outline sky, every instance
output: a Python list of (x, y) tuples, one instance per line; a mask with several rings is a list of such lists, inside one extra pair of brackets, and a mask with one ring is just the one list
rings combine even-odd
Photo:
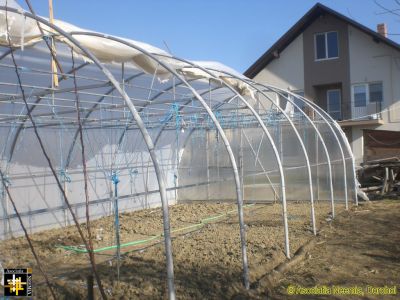
[[(53, 0), (55, 18), (68, 22), (83, 28), (132, 39), (150, 44), (168, 51), (176, 56), (192, 60), (218, 61), (235, 69), (242, 73), (252, 64), (313, 6), (317, 1), (305, 0), (167, 0)], [(395, 0), (375, 0), (386, 7), (399, 9), (399, 16), (386, 13), (382, 14), (383, 10), (372, 0), (320, 0), (321, 3), (339, 12), (372, 29), (376, 30), (376, 25), (383, 22), (387, 23), (391, 39), (400, 44), (400, 24), (400, 5), (396, 4)], [(37, 14), (48, 17), (48, 0), (30, 0)], [(26, 8), (25, 0), (17, 0), (19, 4)]]

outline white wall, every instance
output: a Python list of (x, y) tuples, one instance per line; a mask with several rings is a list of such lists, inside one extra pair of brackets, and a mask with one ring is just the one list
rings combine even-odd
[(303, 35), (301, 34), (285, 49), (280, 53), (280, 57), (275, 59), (268, 64), (269, 65), (253, 78), (257, 82), (265, 83), (285, 89), (298, 90), (304, 90), (304, 69), (303, 46)]
[(400, 51), (381, 42), (379, 43), (373, 41), (372, 37), (349, 25), (349, 41), (350, 63), (350, 76), (351, 84), (379, 81), (383, 81), (383, 96), (384, 98), (383, 109), (389, 109), (390, 112), (386, 111), (382, 115), (385, 124), (375, 129), (386, 130), (400, 130), (400, 65)]
[(364, 149), (363, 132), (362, 127), (352, 127), (352, 141), (351, 145), (356, 165), (359, 165), (363, 160)]

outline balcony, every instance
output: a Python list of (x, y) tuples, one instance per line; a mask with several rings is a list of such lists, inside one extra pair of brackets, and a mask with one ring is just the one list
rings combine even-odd
[(380, 125), (384, 124), (382, 117), (382, 102), (372, 102), (365, 105), (361, 105), (352, 101), (342, 103), (342, 111), (340, 114), (340, 118), (337, 117), (337, 113), (334, 114), (335, 118), (342, 127), (355, 126)]

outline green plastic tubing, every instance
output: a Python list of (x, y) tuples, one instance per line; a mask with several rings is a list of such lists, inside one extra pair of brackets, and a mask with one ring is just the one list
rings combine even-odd
[[(211, 221), (219, 219), (224, 217), (231, 213), (235, 212), (237, 210), (235, 209), (222, 214), (205, 218), (200, 221), (200, 223), (195, 224), (180, 228), (172, 230), (171, 229), (171, 233), (178, 232), (194, 228), (200, 227), (200, 228), (204, 226)], [(152, 241), (162, 238), (163, 234), (159, 234), (154, 236), (147, 239), (137, 240), (126, 243), (120, 245), (120, 248), (137, 245), (145, 244)], [(78, 253), (86, 253), (89, 252), (85, 249), (80, 248), (76, 246), (72, 246), (56, 245), (55, 248), (61, 248), (68, 251), (72, 251)], [(101, 252), (117, 248), (117, 245), (113, 245), (109, 246), (95, 249), (92, 251), (95, 253)], [(250, 204), (242, 206), (245, 208), (253, 206), (256, 204)]]

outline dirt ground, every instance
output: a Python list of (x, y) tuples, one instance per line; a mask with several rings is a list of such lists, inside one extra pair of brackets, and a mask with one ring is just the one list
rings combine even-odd
[[(275, 286), (270, 295), (272, 299), (308, 299), (317, 297), (308, 295), (298, 295), (288, 296), (288, 286), (312, 288), (318, 286), (358, 287), (364, 294), (352, 296), (340, 295), (340, 293), (347, 293), (346, 289), (342, 291), (337, 290), (337, 294), (333, 295), (319, 296), (318, 299), (400, 299), (400, 293), (400, 204), (399, 200), (372, 201), (355, 209), (350, 213), (344, 213), (329, 226), (325, 226), (317, 239), (317, 244), (306, 255), (305, 259), (285, 273), (280, 282)], [(391, 287), (396, 286), (397, 295), (378, 295), (379, 290), (368, 290), (368, 286), (375, 287)], [(348, 293), (354, 293), (351, 289)]]
[[(242, 287), (239, 229), (235, 204), (183, 204), (170, 207), (172, 231), (198, 223), (205, 218), (225, 214), (221, 217), (207, 222), (201, 227), (175, 231), (173, 237), (174, 266), (177, 299), (288, 299), (286, 288), (291, 285), (313, 286), (317, 284), (336, 284), (383, 285), (398, 284), (399, 272), (399, 201), (381, 201), (358, 207), (347, 213), (342, 204), (336, 207), (338, 217), (332, 222), (328, 215), (330, 208), (328, 201), (316, 203), (319, 234), (316, 246), (311, 249), (304, 260), (289, 271), (274, 287), (264, 284), (265, 277), (279, 264), (285, 262), (281, 208), (279, 204), (255, 205), (245, 208), (245, 215), (251, 287), (248, 292)], [(166, 299), (166, 280), (163, 243), (158, 237), (149, 243), (121, 248), (123, 255), (121, 263), (119, 283), (116, 274), (115, 249), (96, 254), (101, 280), (110, 299)], [(35, 247), (60, 299), (81, 299), (87, 297), (86, 278), (90, 272), (87, 255), (68, 251), (57, 246), (62, 245), (76, 246), (82, 244), (73, 226), (67, 228), (52, 230), (31, 235)], [(0, 259), (4, 267), (33, 267), (34, 277), (33, 291), (36, 299), (49, 299), (50, 295), (45, 286), (24, 238), (16, 238), (0, 244)], [(160, 209), (150, 209), (131, 213), (123, 213), (120, 218), (122, 243), (153, 237), (162, 232), (162, 217)], [(303, 245), (314, 239), (310, 230), (310, 204), (290, 202), (288, 208), (289, 229), (292, 254)], [(91, 222), (95, 249), (114, 244), (113, 217), (108, 217)], [(95, 287), (95, 296), (100, 296)]]

